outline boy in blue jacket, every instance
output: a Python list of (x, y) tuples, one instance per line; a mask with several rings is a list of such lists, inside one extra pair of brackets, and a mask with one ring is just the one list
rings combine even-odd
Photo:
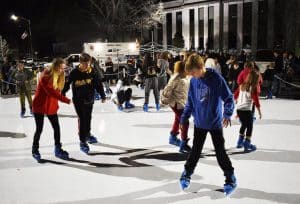
[[(191, 176), (200, 157), (208, 131), (211, 134), (213, 143), (215, 150), (218, 163), (224, 173), (225, 178), (224, 191), (226, 195), (230, 194), (237, 186), (233, 168), (230, 160), (225, 150), (223, 132), (223, 127), (230, 125), (230, 119), (234, 110), (234, 101), (233, 96), (224, 79), (217, 73), (213, 69), (205, 69), (203, 59), (198, 55), (191, 55), (188, 59), (185, 66), (186, 71), (193, 76), (190, 82), (190, 86), (188, 95), (188, 99), (181, 118), (180, 124), (182, 125), (187, 123), (191, 115), (193, 115), (194, 121), (194, 137), (192, 149), (185, 164), (185, 169), (181, 176), (180, 181), (182, 189), (188, 188), (190, 183)], [(222, 114), (222, 102), (224, 102), (224, 110)]]

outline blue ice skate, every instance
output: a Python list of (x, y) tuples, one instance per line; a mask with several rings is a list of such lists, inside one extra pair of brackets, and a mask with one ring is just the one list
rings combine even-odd
[(184, 171), (181, 176), (180, 180), (180, 184), (183, 191), (184, 190), (188, 188), (189, 188), (191, 176), (191, 174), (187, 174), (187, 173), (184, 169)]
[(169, 140), (169, 144), (177, 146), (180, 146), (180, 139), (177, 138), (177, 134), (179, 133), (176, 134), (170, 133)]
[(143, 110), (144, 112), (148, 112), (148, 104), (144, 104), (143, 106)]
[(126, 101), (125, 104), (125, 109), (131, 109), (135, 107), (134, 104), (133, 104), (128, 101)]
[(55, 148), (54, 152), (56, 157), (57, 157), (64, 160), (68, 160), (69, 159), (69, 155), (67, 151), (64, 151), (61, 147), (61, 145), (56, 145)]
[(21, 118), (25, 118), (25, 111), (21, 111), (20, 116)]
[(124, 109), (122, 105), (119, 105), (118, 108), (119, 111), (123, 111), (123, 109)]
[(98, 141), (96, 137), (92, 135), (91, 134), (88, 138), (87, 136), (87, 142), (90, 144), (98, 143)]
[(85, 153), (88, 154), (90, 149), (89, 148), (89, 147), (87, 143), (80, 142), (80, 150)]
[(235, 178), (234, 173), (231, 177), (232, 182), (225, 183), (224, 186), (224, 192), (225, 196), (228, 196), (232, 194), (235, 189), (236, 189), (237, 185), (236, 176)]
[(256, 151), (256, 149), (257, 149), (255, 145), (251, 144), (251, 142), (247, 140), (245, 140), (244, 145), (244, 150), (245, 152), (249, 152)]
[(240, 135), (238, 140), (236, 148), (237, 147), (238, 148), (242, 148), (244, 145), (244, 136)]
[(190, 153), (191, 149), (191, 148), (188, 144), (188, 140), (181, 140), (180, 145), (179, 152), (184, 153)]
[(99, 93), (95, 93), (94, 99), (96, 100), (100, 100), (100, 94)]
[(157, 103), (156, 106), (156, 110), (159, 111), (161, 107), (159, 103)]
[(32, 151), (32, 155), (34, 159), (38, 162), (42, 161), (41, 160), (41, 156), (38, 150), (34, 150), (36, 151)]

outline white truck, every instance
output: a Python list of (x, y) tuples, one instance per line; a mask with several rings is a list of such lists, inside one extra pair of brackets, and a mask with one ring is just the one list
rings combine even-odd
[(114, 64), (115, 65), (125, 65), (127, 62), (128, 56), (136, 56), (140, 54), (139, 49), (139, 43), (135, 42), (96, 42), (92, 43), (84, 43), (83, 46), (83, 51), (89, 54), (97, 60), (99, 61), (100, 65), (100, 66), (104, 66), (107, 59), (109, 56)]

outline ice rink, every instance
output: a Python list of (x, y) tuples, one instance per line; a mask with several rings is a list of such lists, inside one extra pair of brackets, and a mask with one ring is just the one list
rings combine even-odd
[[(181, 191), (179, 184), (179, 179), (187, 155), (179, 153), (177, 147), (168, 144), (168, 139), (171, 126), (174, 116), (170, 108), (164, 106), (158, 113), (154, 107), (153, 96), (151, 92), (150, 113), (142, 112), (143, 92), (135, 87), (133, 92), (134, 98), (133, 103), (138, 107), (126, 112), (119, 112), (113, 103), (109, 102), (103, 104), (99, 101), (95, 101), (92, 123), (92, 133), (99, 138), (100, 144), (90, 145), (91, 154), (87, 155), (79, 151), (79, 141), (77, 133), (77, 119), (73, 105), (60, 104), (59, 116), (63, 148), (69, 152), (71, 158), (68, 162), (54, 157), (53, 150), (53, 131), (46, 117), (40, 143), (40, 152), (43, 159), (43, 163), (38, 163), (31, 157), (31, 148), (35, 125), (33, 117), (29, 115), (27, 106), (26, 118), (19, 118), (20, 110), (19, 99), (15, 97), (0, 97), (0, 204), (30, 203), (41, 204), (45, 203), (66, 204), (92, 203), (96, 204), (121, 203), (146, 203), (153, 204), (176, 203), (201, 203), (205, 204), (214, 203), (247, 203), (251, 204), (284, 203), (300, 204), (300, 101), (279, 99), (267, 100), (261, 100), (263, 120), (256, 120), (254, 127), (253, 142), (258, 148), (256, 152), (245, 153), (240, 149), (235, 149), (239, 127), (238, 121), (233, 118), (232, 126), (224, 130), (227, 149), (233, 164), (238, 181), (238, 189), (229, 197), (225, 197), (222, 191), (224, 180), (223, 173), (217, 164), (210, 136), (207, 139), (203, 154), (192, 177), (191, 186), (187, 191)], [(192, 124), (188, 135), (192, 138), (193, 132)]]

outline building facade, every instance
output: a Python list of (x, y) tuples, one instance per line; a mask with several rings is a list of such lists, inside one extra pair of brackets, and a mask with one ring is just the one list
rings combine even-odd
[(287, 30), (286, 19), (291, 24), (299, 24), (299, 14), (291, 23), (286, 17), (290, 11), (286, 11), (286, 1), (276, 0), (185, 0), (163, 1), (164, 13), (164, 23), (156, 29), (155, 36), (155, 40), (165, 46), (172, 45), (172, 40), (176, 32), (181, 33), (184, 39), (186, 49), (203, 50), (235, 50), (248, 49), (255, 53), (259, 49), (272, 49), (276, 46), (284, 49), (289, 42), (291, 48), (296, 44), (296, 30), (292, 37), (287, 35)]

